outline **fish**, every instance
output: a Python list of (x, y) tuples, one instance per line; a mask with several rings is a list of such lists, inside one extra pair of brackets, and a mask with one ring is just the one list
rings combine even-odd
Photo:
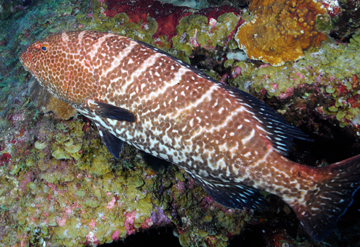
[(292, 208), (306, 232), (317, 241), (322, 241), (336, 227), (336, 223), (352, 203), (354, 193), (360, 188), (360, 155), (323, 167), (313, 167), (297, 163), (286, 158), (294, 139), (309, 140), (308, 136), (297, 128), (289, 124), (269, 106), (249, 93), (216, 81), (194, 67), (146, 43), (112, 33), (89, 31), (74, 31), (53, 34), (30, 45), (19, 57), (21, 63), (38, 81), (41, 86), (58, 99), (70, 105), (80, 113), (93, 121), (97, 127), (102, 140), (107, 149), (115, 158), (119, 159), (124, 141), (148, 154), (172, 163), (182, 168), (217, 202), (229, 208), (263, 210), (268, 209), (268, 204), (260, 192), (265, 191), (279, 197)]

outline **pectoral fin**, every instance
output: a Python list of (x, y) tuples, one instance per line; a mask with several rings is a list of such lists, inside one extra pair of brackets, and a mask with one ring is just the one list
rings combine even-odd
[(120, 121), (135, 122), (136, 120), (136, 116), (130, 111), (126, 109), (120, 107), (105, 103), (97, 101), (89, 100), (87, 100), (86, 103), (95, 113), (99, 117), (112, 119)]

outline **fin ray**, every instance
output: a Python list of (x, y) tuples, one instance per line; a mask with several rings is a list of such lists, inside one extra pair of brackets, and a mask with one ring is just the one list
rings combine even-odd
[(107, 129), (102, 126), (98, 124), (96, 124), (97, 127), (102, 140), (106, 147), (109, 152), (117, 159), (119, 159), (121, 154), (123, 145), (123, 141), (116, 137), (107, 130)]
[(315, 240), (320, 241), (326, 237), (336, 226), (336, 224), (342, 215), (346, 212), (348, 207), (353, 203), (353, 196), (360, 187), (360, 155), (348, 159), (325, 167), (316, 168), (322, 174), (324, 174), (324, 179), (319, 182), (320, 186), (318, 190), (309, 192), (311, 194), (306, 202), (306, 205), (301, 205), (294, 202), (289, 204), (294, 210), (304, 228)]
[(293, 143), (293, 138), (308, 141), (314, 141), (308, 137), (308, 135), (304, 134), (301, 130), (287, 123), (283, 117), (277, 113), (270, 107), (260, 100), (250, 94), (236, 88), (226, 85), (222, 85), (222, 87), (229, 91), (238, 98), (238, 99), (244, 106), (244, 107), (248, 108), (248, 112), (252, 114), (253, 118), (259, 122), (260, 126), (264, 128), (275, 150), (282, 155), (286, 155), (290, 149)]
[(97, 101), (90, 101), (90, 99), (87, 103), (91, 109), (93, 109), (96, 115), (100, 116), (99, 117), (112, 119), (120, 121), (135, 122), (136, 120), (136, 116), (130, 111), (126, 109), (109, 104)]
[(244, 207), (261, 211), (268, 208), (268, 203), (259, 192), (257, 189), (241, 184), (230, 181), (227, 182), (222, 180), (221, 181), (214, 178), (206, 178), (195, 175), (188, 172), (188, 173), (197, 183), (201, 185), (210, 197), (220, 204), (227, 207), (232, 208), (242, 209)]

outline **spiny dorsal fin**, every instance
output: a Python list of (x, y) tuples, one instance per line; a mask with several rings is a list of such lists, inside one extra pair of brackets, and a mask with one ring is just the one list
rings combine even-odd
[(301, 130), (287, 123), (282, 116), (277, 113), (270, 107), (260, 100), (253, 96), (241, 90), (225, 85), (222, 86), (231, 92), (240, 102), (247, 110), (265, 131), (275, 150), (281, 154), (286, 156), (293, 143), (293, 138), (297, 139), (309, 141), (314, 141), (308, 138), (308, 135), (304, 134)]

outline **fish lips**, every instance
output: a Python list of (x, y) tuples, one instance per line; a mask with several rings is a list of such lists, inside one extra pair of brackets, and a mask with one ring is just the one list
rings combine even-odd
[(19, 55), (19, 60), (21, 64), (22, 64), (26, 71), (28, 71), (32, 73), (33, 75), (34, 73), (31, 67), (32, 67), (32, 63), (30, 53), (28, 52), (29, 48), (27, 48), (27, 50), (21, 53), (20, 57)]

